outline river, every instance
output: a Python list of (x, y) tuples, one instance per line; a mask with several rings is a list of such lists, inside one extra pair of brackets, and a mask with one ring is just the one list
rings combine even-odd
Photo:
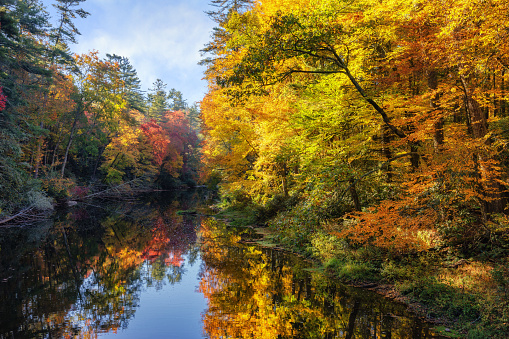
[(406, 311), (404, 306), (365, 290), (348, 287), (326, 278), (305, 261), (287, 253), (242, 243), (240, 231), (229, 228), (222, 222), (194, 212), (204, 199), (203, 191), (190, 191), (159, 194), (133, 201), (81, 203), (69, 209), (58, 211), (52, 220), (28, 226), (0, 229), (0, 338), (264, 338), (434, 338), (429, 325)]

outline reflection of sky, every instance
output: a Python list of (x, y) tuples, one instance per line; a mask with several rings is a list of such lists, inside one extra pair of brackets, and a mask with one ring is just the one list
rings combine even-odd
[(128, 328), (123, 330), (119, 330), (117, 334), (113, 333), (99, 334), (100, 338), (108, 337), (115, 338), (134, 338), (138, 339), (149, 338), (169, 338), (184, 339), (203, 338), (201, 314), (207, 309), (207, 302), (203, 295), (197, 291), (200, 278), (199, 274), (201, 263), (199, 258), (190, 266), (188, 256), (184, 256), (185, 261), (183, 265), (185, 271), (180, 282), (173, 284), (166, 283), (160, 289), (155, 286), (144, 288), (140, 296), (140, 300), (134, 318), (130, 320)]

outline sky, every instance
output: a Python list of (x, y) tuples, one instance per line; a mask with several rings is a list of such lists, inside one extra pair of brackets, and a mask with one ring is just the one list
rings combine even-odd
[[(209, 41), (214, 23), (204, 12), (211, 9), (208, 0), (85, 0), (80, 7), (91, 14), (85, 19), (77, 18), (74, 23), (81, 33), (77, 38), (78, 44), (69, 47), (76, 53), (87, 53), (96, 49), (103, 58), (108, 53), (127, 57), (140, 78), (143, 90), (147, 91), (158, 78), (167, 84), (166, 90), (173, 88), (182, 92), (184, 98), (190, 105), (202, 99), (206, 91), (206, 82), (202, 80), (205, 67), (196, 64), (202, 59), (199, 51)], [(55, 2), (51, 0), (42, 0), (52, 16), (56, 19), (51, 5)]]

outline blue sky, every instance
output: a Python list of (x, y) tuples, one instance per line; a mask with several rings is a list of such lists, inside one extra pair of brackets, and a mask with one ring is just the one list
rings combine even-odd
[[(201, 100), (206, 91), (206, 82), (202, 80), (205, 68), (196, 64), (201, 58), (199, 51), (209, 40), (214, 23), (204, 12), (210, 9), (208, 0), (87, 0), (80, 6), (91, 14), (85, 19), (78, 19), (74, 22), (82, 34), (78, 38), (78, 44), (71, 46), (72, 52), (85, 53), (96, 49), (103, 57), (107, 53), (120, 55), (128, 58), (136, 70), (141, 81), (143, 90), (147, 90), (158, 77), (167, 84), (167, 90), (174, 88), (181, 91), (189, 104)], [(42, 0), (51, 12), (50, 5), (55, 2), (49, 0)]]

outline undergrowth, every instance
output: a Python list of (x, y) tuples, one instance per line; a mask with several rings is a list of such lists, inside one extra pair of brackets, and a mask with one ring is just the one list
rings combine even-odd
[[(275, 237), (271, 240), (290, 250), (315, 259), (321, 263), (327, 272), (345, 283), (389, 285), (407, 302), (421, 305), (426, 317), (443, 324), (449, 331), (440, 333), (451, 337), (472, 338), (509, 338), (509, 240), (505, 223), (492, 223), (475, 238), (476, 244), (468, 243), (473, 238), (461, 238), (459, 226), (446, 225), (440, 243), (423, 251), (409, 250), (405, 252), (378, 247), (371, 243), (359, 244), (337, 236), (337, 232), (331, 232), (330, 226), (343, 223), (332, 218), (324, 219), (322, 211), (307, 200), (292, 196), (276, 196), (264, 205), (257, 204), (247, 197), (239, 194), (223, 204), (219, 217), (229, 219), (232, 225), (239, 226), (255, 225), (268, 226)], [(465, 229), (472, 234), (472, 225)]]

